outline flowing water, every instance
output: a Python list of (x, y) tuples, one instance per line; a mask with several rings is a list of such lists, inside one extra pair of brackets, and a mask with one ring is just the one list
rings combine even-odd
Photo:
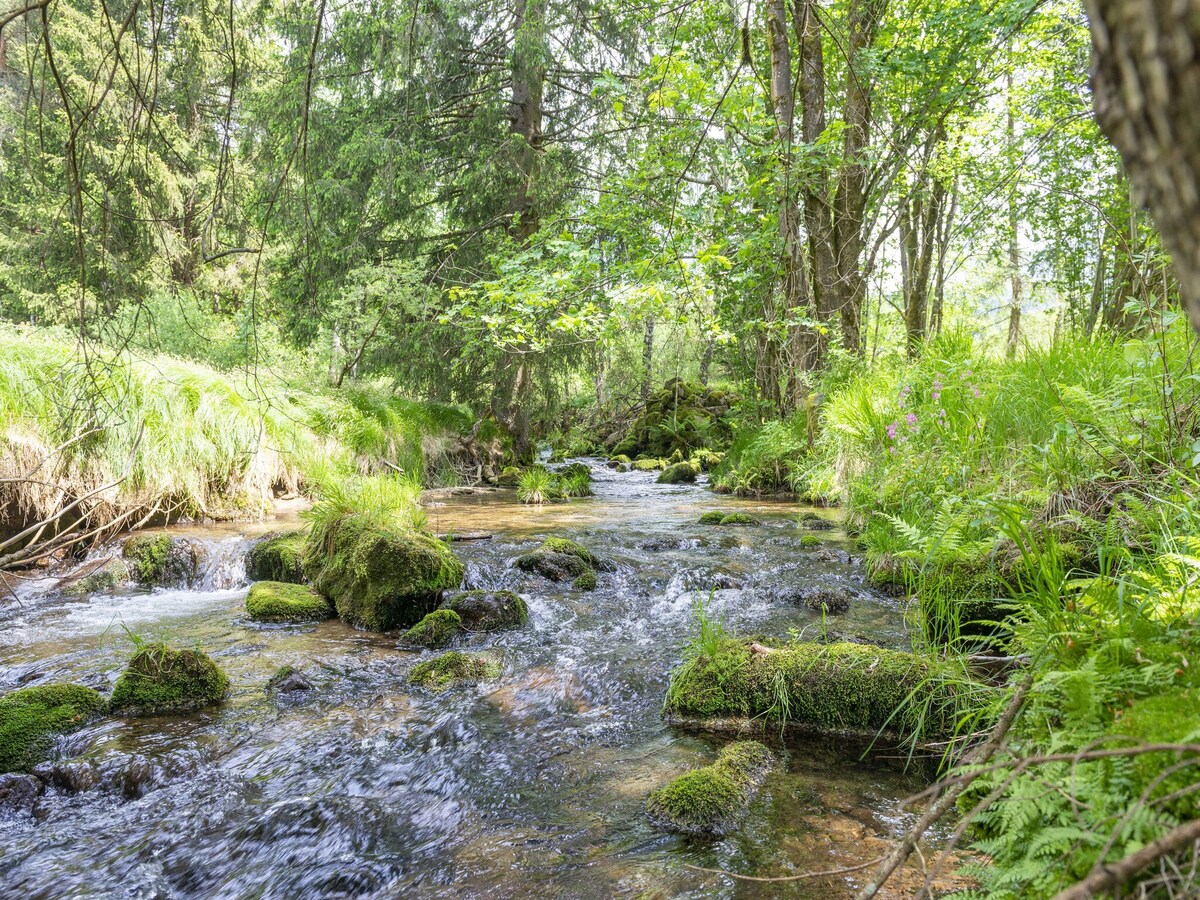
[[(766, 876), (828, 870), (871, 860), (910, 819), (899, 800), (924, 786), (921, 774), (889, 758), (863, 759), (859, 749), (764, 736), (787, 762), (762, 790), (743, 829), (719, 842), (657, 833), (643, 817), (645, 795), (677, 774), (710, 761), (728, 737), (696, 735), (666, 725), (659, 714), (668, 676), (690, 634), (697, 597), (740, 634), (817, 636), (822, 629), (887, 645), (906, 644), (899, 605), (864, 589), (842, 531), (810, 531), (799, 524), (796, 504), (750, 502), (715, 496), (700, 485), (659, 486), (651, 473), (618, 474), (594, 463), (596, 497), (540, 508), (522, 507), (510, 490), (450, 497), (429, 506), (429, 523), (438, 532), (492, 532), (492, 540), (453, 544), (467, 567), (467, 587), (514, 588), (529, 600), (530, 622), (520, 631), (472, 636), (469, 650), (490, 649), (504, 658), (500, 679), (434, 694), (408, 688), (406, 674), (426, 653), (398, 649), (396, 635), (361, 633), (332, 620), (313, 626), (261, 626), (245, 620), (243, 556), (253, 536), (269, 526), (179, 529), (204, 547), (200, 576), (188, 588), (64, 600), (35, 582), (0, 612), (0, 692), (44, 680), (76, 680), (107, 691), (133, 647), (128, 633), (204, 648), (227, 670), (233, 689), (225, 705), (178, 718), (102, 720), (64, 741), (59, 786), (50, 788), (35, 813), (0, 820), (0, 895), (5, 897), (254, 898), (395, 897), (836, 897), (849, 895), (870, 869), (820, 882), (742, 883), (692, 866)], [(509, 561), (550, 534), (574, 538), (617, 565), (584, 594), (516, 571)], [(860, 594), (848, 613), (828, 619), (779, 599), (780, 588), (822, 581), (851, 584)], [(306, 673), (315, 689), (280, 697), (265, 693), (267, 679), (286, 663)], [(695, 519), (711, 507), (751, 511), (762, 527), (701, 527)], [(800, 549), (801, 536), (819, 534), (823, 549)]]

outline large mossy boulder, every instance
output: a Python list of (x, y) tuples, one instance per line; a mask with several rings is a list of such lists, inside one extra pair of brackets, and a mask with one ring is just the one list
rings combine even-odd
[(750, 719), (780, 720), (807, 732), (869, 736), (882, 732), (891, 737), (914, 735), (926, 741), (950, 735), (957, 717), (962, 670), (952, 664), (912, 653), (853, 643), (794, 643), (782, 648), (770, 648), (738, 639), (726, 638), (712, 655), (702, 654), (687, 661), (672, 676), (663, 711), (671, 718), (720, 728)]
[(106, 705), (102, 696), (92, 689), (77, 684), (50, 684), (22, 688), (0, 697), (0, 773), (26, 773), (50, 754), (58, 736), (76, 730), (102, 713)]
[(441, 691), (456, 683), (479, 681), (497, 677), (500, 673), (500, 663), (488, 657), (471, 655), (456, 651), (450, 651), (432, 659), (421, 662), (411, 670), (408, 681), (415, 686)]
[(700, 464), (687, 461), (672, 463), (656, 479), (657, 483), (666, 484), (695, 483), (700, 471)]
[(136, 535), (126, 540), (122, 548), (122, 554), (128, 566), (130, 576), (143, 586), (186, 586), (196, 579), (199, 567), (199, 554), (196, 546), (187, 538), (174, 538), (166, 534)]
[(319, 593), (333, 602), (339, 616), (349, 624), (372, 631), (385, 631), (400, 627), (410, 627), (435, 608), (443, 591), (459, 587), (464, 575), (464, 567), (447, 545), (431, 535), (416, 531), (380, 528), (364, 522), (355, 516), (348, 516), (327, 532), (329, 543), (324, 554), (308, 553), (309, 564), (314, 569), (313, 586)]
[(113, 713), (134, 716), (164, 715), (191, 711), (221, 702), (228, 691), (228, 679), (222, 670), (206, 654), (194, 649), (174, 649), (161, 642), (142, 645), (134, 654), (115, 685), (110, 704)]
[(272, 581), (258, 581), (251, 586), (246, 599), (247, 616), (255, 621), (271, 623), (300, 623), (318, 621), (330, 618), (334, 612), (328, 601), (306, 585)]
[(665, 458), (677, 452), (685, 453), (712, 442), (723, 443), (731, 438), (731, 429), (727, 413), (737, 398), (718, 390), (711, 390), (699, 384), (674, 378), (667, 381), (661, 389), (650, 396), (641, 415), (631, 424), (623, 437), (618, 434), (608, 437), (613, 444), (612, 453), (633, 456), (640, 454)]
[(712, 838), (722, 837), (735, 828), (745, 816), (754, 797), (776, 764), (775, 757), (767, 747), (755, 741), (742, 741), (725, 746), (713, 764), (681, 775), (649, 795), (646, 805), (647, 815), (655, 826), (668, 831)]
[(268, 581), (300, 584), (305, 581), (304, 556), (307, 533), (303, 529), (287, 533), (272, 535), (256, 543), (247, 553), (245, 565), (248, 578), (253, 581)]
[(450, 597), (442, 603), (442, 607), (458, 615), (463, 628), (469, 631), (479, 631), (486, 632), (516, 628), (525, 624), (528, 618), (528, 607), (524, 600), (515, 592), (503, 590), (470, 590)]

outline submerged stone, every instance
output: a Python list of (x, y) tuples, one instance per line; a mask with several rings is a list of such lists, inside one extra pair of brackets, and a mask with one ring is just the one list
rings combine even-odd
[(310, 680), (303, 674), (289, 665), (285, 665), (278, 670), (268, 682), (265, 689), (267, 693), (291, 693), (311, 690), (313, 686)]
[(34, 775), (9, 773), (0, 775), (0, 814), (27, 813), (32, 811), (45, 789), (43, 782)]
[(444, 601), (442, 605), (445, 610), (453, 611), (460, 619), (462, 627), (470, 631), (493, 631), (519, 627), (525, 624), (528, 618), (528, 607), (524, 600), (514, 592), (503, 590), (472, 590), (457, 594)]
[(271, 581), (260, 581), (253, 584), (248, 593), (245, 603), (248, 616), (255, 621), (274, 623), (300, 623), (318, 621), (330, 618), (334, 612), (328, 601), (306, 585)]
[(420, 663), (413, 668), (407, 680), (413, 685), (439, 691), (447, 688), (454, 683), (480, 681), (498, 676), (500, 672), (500, 663), (486, 657), (470, 655), (456, 651), (450, 651), (432, 659)]
[(890, 735), (915, 733), (918, 738), (933, 739), (952, 733), (960, 703), (957, 685), (963, 680), (961, 669), (932, 657), (867, 645), (847, 643), (794, 643), (775, 650), (735, 638), (726, 638), (713, 655), (698, 655), (684, 664), (672, 676), (663, 710), (669, 717), (724, 727), (731, 720), (780, 720), (808, 731), (873, 736), (881, 730)]
[(703, 837), (722, 837), (735, 828), (745, 816), (754, 797), (776, 764), (775, 757), (767, 747), (755, 741), (743, 741), (728, 745), (722, 750), (713, 764), (684, 774), (649, 795), (646, 805), (647, 815), (655, 826), (668, 831)]
[(442, 591), (458, 587), (464, 577), (464, 567), (446, 544), (425, 533), (377, 528), (349, 516), (332, 529), (331, 551), (321, 561), (312, 583), (317, 591), (334, 602), (338, 615), (349, 624), (374, 631), (384, 631), (403, 626), (411, 626), (435, 608)]
[(813, 585), (784, 591), (781, 598), (787, 602), (804, 606), (815, 612), (824, 612), (832, 614), (839, 614), (847, 611), (855, 598), (855, 593), (847, 587), (832, 585)]
[(247, 554), (246, 561), (247, 577), (253, 581), (269, 581), (301, 584), (305, 581), (304, 564), (304, 554), (307, 535), (306, 530), (299, 530), (288, 533), (272, 535), (254, 545)]
[(114, 713), (133, 716), (147, 716), (186, 712), (221, 702), (228, 691), (228, 680), (224, 673), (206, 654), (194, 649), (174, 649), (160, 642), (141, 646), (131, 658), (126, 669), (115, 685), (110, 706)]
[(401, 637), (401, 644), (406, 646), (421, 647), (432, 649), (446, 646), (456, 639), (463, 631), (463, 622), (459, 614), (451, 609), (438, 609), (428, 614)]
[(100, 714), (106, 705), (100, 694), (90, 688), (70, 683), (31, 686), (0, 696), (0, 773), (27, 772), (49, 755), (58, 736), (78, 729)]
[(98, 565), (93, 563), (88, 566), (82, 575), (73, 575), (68, 578), (66, 584), (59, 589), (63, 595), (82, 597), (97, 593), (109, 593), (128, 583), (130, 579), (129, 567), (123, 559), (111, 558)]

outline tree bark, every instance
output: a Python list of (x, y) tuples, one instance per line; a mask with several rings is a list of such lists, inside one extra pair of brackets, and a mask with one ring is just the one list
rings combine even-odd
[[(1020, 338), (1021, 306), (1023, 299), (1023, 286), (1019, 240), (1018, 184), (1014, 174), (1013, 182), (1010, 186), (1008, 200), (1009, 256), (1011, 292), (1006, 352), (1009, 357), (1015, 354)], [(1016, 145), (1015, 118), (1013, 107), (1013, 77), (1010, 71), (1007, 76), (1007, 104), (1006, 137), (1007, 147), (1014, 160), (1019, 155)]]
[(1122, 156), (1139, 199), (1148, 205), (1176, 266), (1181, 296), (1194, 328), (1200, 331), (1200, 116), (1196, 112), (1200, 107), (1200, 0), (1084, 0), (1093, 39), (1092, 80), (1098, 122)]
[(643, 351), (643, 378), (641, 388), (641, 398), (643, 402), (648, 401), (651, 394), (654, 380), (653, 371), (655, 324), (653, 318), (648, 316), (645, 321), (644, 326)]

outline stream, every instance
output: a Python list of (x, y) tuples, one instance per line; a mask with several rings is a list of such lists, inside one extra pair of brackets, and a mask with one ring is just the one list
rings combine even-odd
[[(239, 898), (434, 897), (844, 897), (869, 877), (870, 868), (822, 882), (742, 883), (695, 867), (759, 875), (785, 875), (851, 866), (877, 858), (914, 817), (899, 802), (926, 785), (929, 772), (886, 753), (865, 760), (859, 748), (755, 732), (787, 761), (761, 791), (743, 828), (721, 841), (666, 835), (651, 828), (642, 809), (648, 792), (690, 768), (710, 763), (728, 738), (687, 732), (664, 724), (660, 712), (668, 677), (691, 633), (697, 599), (738, 634), (818, 637), (822, 631), (890, 646), (907, 647), (900, 603), (865, 589), (844, 532), (802, 527), (798, 504), (721, 498), (698, 485), (658, 486), (654, 472), (619, 474), (591, 459), (596, 497), (538, 508), (521, 506), (511, 489), (449, 496), (430, 504), (427, 517), (434, 532), (491, 532), (493, 539), (453, 544), (467, 568), (466, 587), (515, 589), (529, 601), (530, 623), (522, 630), (470, 637), (468, 649), (502, 653), (503, 673), (497, 680), (432, 694), (406, 685), (407, 672), (431, 653), (397, 649), (397, 635), (358, 632), (335, 620), (309, 626), (265, 626), (246, 621), (244, 555), (255, 536), (293, 524), (287, 521), (171, 529), (204, 544), (202, 577), (190, 587), (68, 600), (30, 585), (0, 609), (0, 692), (45, 680), (74, 680), (108, 692), (134, 647), (131, 635), (203, 648), (229, 673), (232, 689), (224, 705), (186, 716), (155, 719), (104, 719), (64, 739), (60, 786), (50, 788), (35, 813), (0, 820), (0, 897)], [(520, 573), (509, 562), (550, 534), (573, 538), (617, 565), (587, 594)], [(780, 599), (781, 589), (825, 581), (847, 584), (859, 594), (847, 614), (826, 617)], [(263, 686), (285, 663), (302, 671), (315, 685), (311, 691), (271, 697)], [(751, 511), (761, 527), (702, 527), (695, 522), (704, 510)], [(805, 534), (821, 537), (821, 549), (799, 547)]]

